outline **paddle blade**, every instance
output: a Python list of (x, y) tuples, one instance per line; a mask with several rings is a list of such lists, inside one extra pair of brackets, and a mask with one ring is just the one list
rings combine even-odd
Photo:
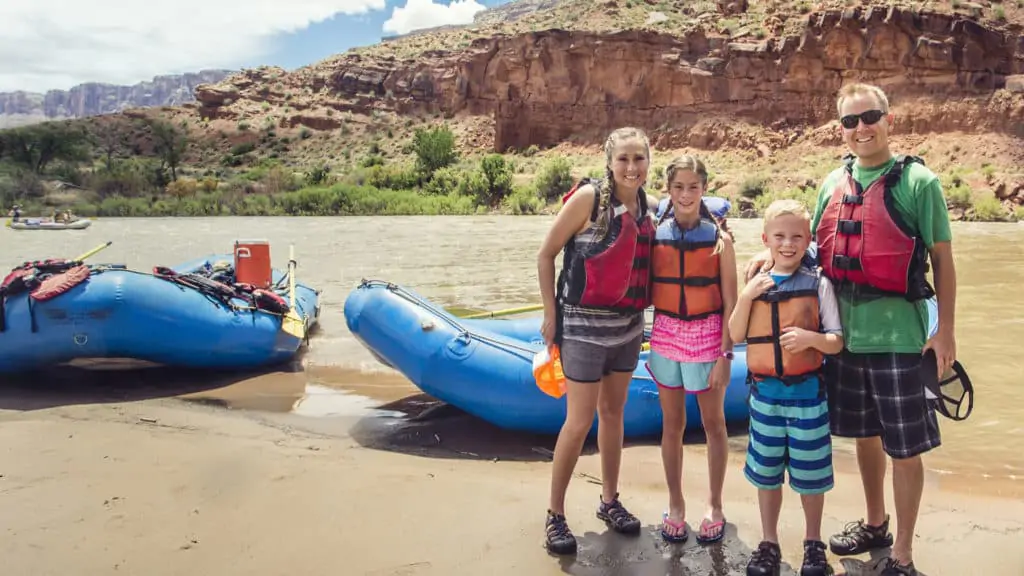
[(301, 318), (296, 314), (294, 310), (290, 310), (286, 315), (282, 317), (282, 330), (286, 333), (297, 338), (301, 339), (305, 337), (305, 324)]
[(282, 330), (287, 333), (300, 339), (305, 338), (305, 323), (297, 314), (295, 305), (296, 299), (296, 284), (295, 273), (296, 269), (294, 257), (294, 245), (291, 245), (289, 251), (289, 298), (290, 304), (288, 313), (282, 319)]

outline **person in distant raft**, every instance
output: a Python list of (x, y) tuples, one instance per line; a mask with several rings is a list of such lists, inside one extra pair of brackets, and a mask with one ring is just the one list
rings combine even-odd
[[(811, 229), (817, 241), (816, 258), (836, 289), (845, 339), (845, 350), (825, 363), (823, 374), (827, 389), (832, 435), (854, 438), (867, 506), (866, 519), (852, 522), (830, 539), (830, 549), (837, 555), (854, 555), (892, 546), (881, 576), (916, 576), (913, 560), (913, 537), (923, 490), (922, 454), (941, 445), (935, 408), (926, 400), (925, 377), (930, 370), (922, 369), (926, 351), (934, 351), (937, 373), (946, 374), (956, 359), (954, 320), (956, 284), (948, 211), (939, 179), (918, 157), (893, 155), (887, 140), (894, 121), (886, 94), (876, 86), (854, 82), (839, 90), (837, 105), (843, 138), (851, 153), (846, 162), (827, 176), (821, 187)], [(897, 531), (894, 543), (883, 497), (887, 453), (892, 461)], [(938, 331), (928, 339), (929, 318), (926, 300), (935, 294), (938, 307)], [(751, 279), (771, 258), (760, 253), (747, 266), (746, 277)], [(926, 269), (929, 256), (934, 270), (935, 290), (927, 282)]]
[[(650, 165), (650, 147), (645, 133), (633, 127), (614, 130), (605, 143), (606, 173), (602, 180), (583, 179), (562, 198), (564, 203), (538, 253), (538, 275), (544, 310), (541, 332), (547, 345), (559, 345), (562, 367), (566, 382), (567, 413), (554, 449), (550, 499), (546, 522), (546, 548), (556, 554), (575, 554), (577, 544), (565, 518), (565, 494), (586, 437), (593, 424), (595, 410), (598, 416), (598, 440), (602, 472), (602, 493), (596, 514), (617, 532), (638, 535), (642, 523), (621, 504), (617, 490), (624, 432), (624, 409), (632, 374), (638, 363), (644, 332), (644, 311), (650, 304), (650, 251), (656, 226), (651, 213), (657, 201), (642, 188)], [(555, 286), (555, 257), (563, 251), (563, 268)]]
[(731, 235), (720, 226), (708, 207), (706, 193), (708, 174), (703, 162), (692, 156), (680, 156), (669, 163), (664, 171), (671, 204), (661, 212), (652, 251), (652, 302), (655, 310), (650, 342), (651, 348), (646, 367), (657, 384), (663, 416), (661, 450), (669, 496), (669, 508), (663, 515), (661, 535), (668, 542), (681, 543), (689, 539), (685, 521), (685, 502), (682, 489), (683, 439), (686, 422), (687, 394), (696, 394), (706, 438), (709, 487), (707, 507), (696, 538), (702, 545), (722, 540), (725, 527), (722, 496), (728, 456), (728, 441), (724, 410), (725, 391), (729, 383), (733, 356), (733, 342), (724, 326), (737, 300), (737, 278), (735, 254)]

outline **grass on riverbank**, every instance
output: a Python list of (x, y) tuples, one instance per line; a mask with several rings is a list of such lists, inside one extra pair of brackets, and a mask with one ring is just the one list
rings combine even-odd
[[(345, 149), (346, 163), (299, 165), (279, 157), (249, 157), (254, 152), (243, 146), (229, 156), (248, 160), (212, 166), (186, 164), (169, 173), (167, 163), (155, 157), (95, 158), (91, 161), (61, 159), (34, 173), (9, 161), (0, 163), (0, 202), (21, 204), (26, 215), (49, 215), (53, 209), (71, 208), (81, 216), (122, 217), (169, 216), (277, 216), (544, 214), (557, 213), (562, 195), (582, 176), (603, 176), (604, 164), (600, 150), (568, 144), (542, 151), (535, 147), (508, 154), (459, 154), (454, 151), (451, 133), (442, 127), (419, 132), (404, 155), (388, 151), (374, 143), (362, 150)], [(705, 161), (710, 173), (708, 190), (733, 201), (732, 217), (757, 217), (777, 198), (797, 198), (814, 209), (817, 185), (839, 162), (843, 147), (806, 144), (775, 150), (653, 150), (647, 190), (658, 197), (664, 189), (664, 168), (675, 155), (692, 152)], [(989, 135), (980, 155), (957, 144), (907, 138), (893, 145), (925, 157), (930, 168), (940, 175), (953, 219), (975, 221), (1024, 221), (1024, 175), (1012, 167), (1013, 145)]]

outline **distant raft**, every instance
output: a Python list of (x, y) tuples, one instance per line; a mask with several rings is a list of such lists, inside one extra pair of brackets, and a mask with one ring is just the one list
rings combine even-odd
[(319, 322), (319, 291), (299, 282), (295, 286), (295, 312), (303, 322), (299, 336), (283, 329), (283, 321), (290, 308), (287, 272), (268, 268), (269, 285), (264, 289), (234, 282), (233, 254), (212, 255), (171, 268), (158, 267), (151, 273), (110, 265), (86, 265), (78, 261), (52, 260), (28, 263), (7, 275), (0, 290), (0, 373), (21, 373), (84, 358), (127, 358), (189, 368), (242, 369), (271, 365), (291, 359), (305, 342), (308, 331)]
[[(345, 302), (344, 313), (349, 330), (381, 362), (399, 371), (424, 392), (501, 428), (536, 433), (557, 434), (565, 420), (566, 398), (556, 399), (539, 390), (532, 372), (532, 357), (543, 348), (539, 318), (513, 320), (491, 319), (459, 319), (406, 288), (382, 281), (364, 281), (350, 293)], [(625, 408), (625, 436), (642, 437), (661, 434), (662, 417), (657, 386), (644, 366), (649, 352), (643, 351), (632, 379)], [(745, 346), (736, 346), (730, 380), (725, 396), (725, 417), (730, 423), (748, 419)], [(687, 428), (695, 430), (702, 425), (695, 395), (687, 395)]]
[(37, 219), (20, 219), (16, 222), (9, 220), (5, 224), (13, 230), (23, 231), (38, 230), (81, 230), (90, 227), (93, 221), (86, 219), (81, 219), (68, 223)]

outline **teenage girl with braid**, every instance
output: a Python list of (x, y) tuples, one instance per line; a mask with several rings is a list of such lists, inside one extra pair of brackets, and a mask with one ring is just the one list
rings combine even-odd
[(733, 343), (722, 319), (730, 316), (737, 300), (737, 277), (735, 255), (731, 236), (713, 216), (703, 201), (708, 176), (704, 163), (692, 156), (682, 156), (674, 159), (666, 168), (666, 181), (671, 202), (659, 219), (652, 251), (652, 298), (655, 312), (647, 367), (657, 384), (663, 413), (662, 456), (669, 496), (669, 509), (664, 513), (661, 535), (668, 542), (685, 542), (688, 538), (682, 484), (683, 435), (686, 424), (686, 394), (696, 394), (706, 438), (710, 486), (706, 510), (697, 535), (698, 543), (709, 543), (721, 540), (725, 524), (722, 495), (728, 452), (724, 405), (724, 394), (730, 378)]
[[(564, 204), (538, 253), (538, 276), (545, 311), (541, 331), (546, 344), (560, 346), (562, 368), (566, 379), (567, 414), (554, 449), (550, 498), (546, 523), (546, 546), (552, 553), (575, 554), (577, 544), (565, 518), (565, 493), (587, 434), (593, 427), (595, 410), (598, 417), (598, 441), (602, 473), (602, 492), (596, 514), (617, 532), (638, 535), (642, 524), (619, 501), (617, 489), (623, 441), (623, 414), (627, 393), (640, 353), (644, 328), (644, 311), (650, 303), (650, 276), (649, 253), (656, 225), (649, 209), (658, 203), (642, 189), (649, 169), (650, 151), (647, 136), (637, 128), (621, 128), (612, 132), (605, 143), (606, 173), (602, 180), (583, 180), (562, 199)], [(564, 250), (563, 270), (555, 287), (555, 257)]]

